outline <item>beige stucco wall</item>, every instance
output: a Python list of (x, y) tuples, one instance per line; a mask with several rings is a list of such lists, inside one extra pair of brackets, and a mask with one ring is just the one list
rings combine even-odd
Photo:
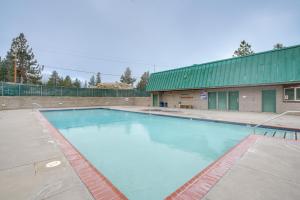
[(160, 101), (168, 102), (168, 107), (174, 108), (177, 107), (178, 109), (179, 105), (179, 102), (181, 102), (181, 104), (190, 105), (194, 105), (192, 106), (196, 109), (207, 109), (208, 107), (208, 101), (206, 100), (201, 100), (200, 97), (200, 90), (190, 90), (186, 91), (173, 91), (160, 93)]
[(131, 105), (136, 106), (147, 106), (145, 107), (151, 106), (151, 98), (149, 97), (129, 97), (133, 99), (133, 104)]
[[(149, 106), (151, 97), (127, 97), (129, 98), (123, 97), (40, 97), (32, 96), (34, 97), (26, 96), (20, 96), (22, 97), (14, 96), (0, 96), (0, 110), (4, 108), (7, 109), (20, 109), (31, 108), (33, 107), (32, 103), (37, 103), (45, 108), (68, 107), (77, 107), (100, 106)], [(5, 107), (1, 106), (5, 103)]]
[[(239, 91), (239, 111), (262, 112), (262, 90), (276, 89), (276, 108), (277, 114), (289, 110), (295, 110), (300, 111), (300, 102), (283, 102), (283, 85), (278, 85), (276, 86), (266, 86), (252, 87), (232, 88), (210, 89), (204, 90), (208, 92), (217, 91)], [(200, 90), (186, 90), (184, 91), (178, 91), (160, 92), (160, 101), (168, 102), (168, 106), (172, 108), (177, 107), (178, 109), (178, 103), (192, 105), (196, 109), (208, 109), (208, 100), (202, 100), (200, 97)]]

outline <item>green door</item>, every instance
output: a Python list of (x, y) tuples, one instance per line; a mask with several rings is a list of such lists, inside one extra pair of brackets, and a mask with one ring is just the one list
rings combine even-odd
[(208, 92), (208, 109), (216, 109), (217, 107), (217, 103), (216, 92)]
[(158, 106), (158, 95), (157, 94), (153, 94), (153, 100), (152, 98), (153, 102), (153, 106), (156, 107)]
[(221, 110), (227, 110), (227, 92), (218, 92), (218, 109)]
[(230, 91), (228, 94), (229, 106), (229, 110), (233, 110), (238, 111), (239, 109), (239, 92), (237, 91)]
[(262, 93), (262, 112), (276, 112), (276, 90), (263, 90)]

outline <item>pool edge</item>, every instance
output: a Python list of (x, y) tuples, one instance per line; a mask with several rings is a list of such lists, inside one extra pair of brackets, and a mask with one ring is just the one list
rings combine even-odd
[(48, 129), (51, 135), (54, 139), (58, 141), (59, 146), (66, 158), (76, 173), (87, 188), (95, 200), (111, 199), (122, 200), (128, 200), (128, 198), (115, 186), (98, 170), (69, 142), (46, 118), (40, 111), (36, 111), (36, 116), (41, 123)]
[(188, 200), (192, 200), (196, 199), (201, 200), (217, 183), (236, 163), (261, 136), (255, 135), (249, 135), (229, 150), (219, 158), (197, 174), (184, 184), (175, 191), (165, 198), (165, 200), (181, 200), (183, 199)]
[[(111, 110), (127, 112), (136, 113), (147, 115), (154, 115), (168, 117), (186, 119), (202, 121), (206, 121), (218, 123), (222, 123), (229, 124), (238, 125), (253, 126), (257, 125), (256, 123), (252, 123), (240, 122), (232, 121), (217, 119), (212, 119), (197, 117), (185, 116), (173, 115), (158, 113), (149, 112), (143, 111), (139, 111), (127, 110), (115, 108), (99, 106), (94, 106), (96, 107), (76, 107), (56, 108), (45, 108), (37, 109), (42, 112), (45, 111), (59, 111), (78, 110), (83, 110), (98, 109)], [(283, 126), (277, 125), (262, 125), (260, 126), (261, 128), (276, 129), (280, 130), (293, 131), (300, 132), (300, 128)]]

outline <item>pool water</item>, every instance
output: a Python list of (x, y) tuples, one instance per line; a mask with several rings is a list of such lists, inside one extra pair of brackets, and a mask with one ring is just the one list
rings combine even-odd
[[(156, 200), (163, 199), (177, 189), (244, 138), (251, 133), (252, 129), (246, 126), (195, 120), (135, 113), (103, 109), (89, 109), (85, 110), (45, 111), (43, 113), (48, 120), (105, 176), (130, 200)], [(263, 132), (267, 129), (260, 129), (256, 132)]]

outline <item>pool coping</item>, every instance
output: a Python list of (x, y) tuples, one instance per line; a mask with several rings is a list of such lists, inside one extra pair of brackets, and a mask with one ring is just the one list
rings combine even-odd
[[(233, 121), (210, 119), (198, 117), (185, 116), (173, 115), (169, 115), (167, 112), (166, 114), (156, 113), (144, 111), (138, 111), (126, 110), (115, 108), (107, 107), (97, 106), (95, 107), (76, 107), (56, 108), (47, 108), (37, 109), (40, 111), (48, 111), (67, 110), (82, 110), (99, 109), (103, 109), (119, 111), (135, 113), (138, 113), (148, 115), (155, 115), (160, 116), (177, 118), (193, 120), (204, 121), (214, 122), (218, 123), (222, 123), (239, 125), (252, 126), (254, 129), (254, 126), (258, 124), (254, 123), (236, 122)], [(263, 128), (276, 129), (280, 130), (293, 131), (300, 132), (300, 128), (281, 126), (271, 125), (262, 125), (259, 127)]]
[(40, 121), (49, 131), (51, 135), (58, 143), (62, 151), (72, 167), (91, 194), (95, 200), (111, 199), (118, 200), (128, 200), (128, 198), (115, 186), (98, 170), (69, 142), (46, 118), (40, 111), (36, 112), (37, 117)]
[(169, 200), (183, 200), (181, 199), (190, 200), (188, 199), (195, 200), (193, 199), (201, 200), (214, 186), (237, 162), (248, 150), (257, 140), (261, 136), (254, 135), (250, 135), (245, 138), (208, 166), (193, 177), (183, 185), (174, 192), (164, 199)]
[[(83, 107), (79, 108), (65, 108), (43, 109), (38, 110), (38, 116), (42, 122), (49, 130), (52, 136), (58, 141), (60, 146), (66, 157), (82, 181), (87, 187), (96, 200), (101, 199), (113, 198), (123, 200), (128, 198), (100, 172), (63, 136), (46, 118), (41, 112), (42, 111), (77, 110), (94, 109), (104, 109), (135, 113), (156, 115), (160, 116), (199, 120), (206, 121), (235, 124), (244, 125), (249, 125), (249, 124), (237, 122), (228, 122), (220, 120), (213, 120), (180, 116), (167, 115), (167, 114), (150, 113), (135, 111), (131, 111), (101, 107)], [(263, 136), (250, 134), (234, 146), (212, 163), (202, 170), (188, 181), (164, 199), (166, 200), (193, 199), (202, 199), (217, 182), (225, 175), (259, 138), (266, 138)], [(273, 138), (269, 138), (272, 139), (284, 140), (289, 141), (289, 139)], [(266, 128), (279, 128), (267, 126)], [(291, 142), (299, 142), (295, 140), (291, 140)], [(283, 126), (281, 128), (286, 130)]]

